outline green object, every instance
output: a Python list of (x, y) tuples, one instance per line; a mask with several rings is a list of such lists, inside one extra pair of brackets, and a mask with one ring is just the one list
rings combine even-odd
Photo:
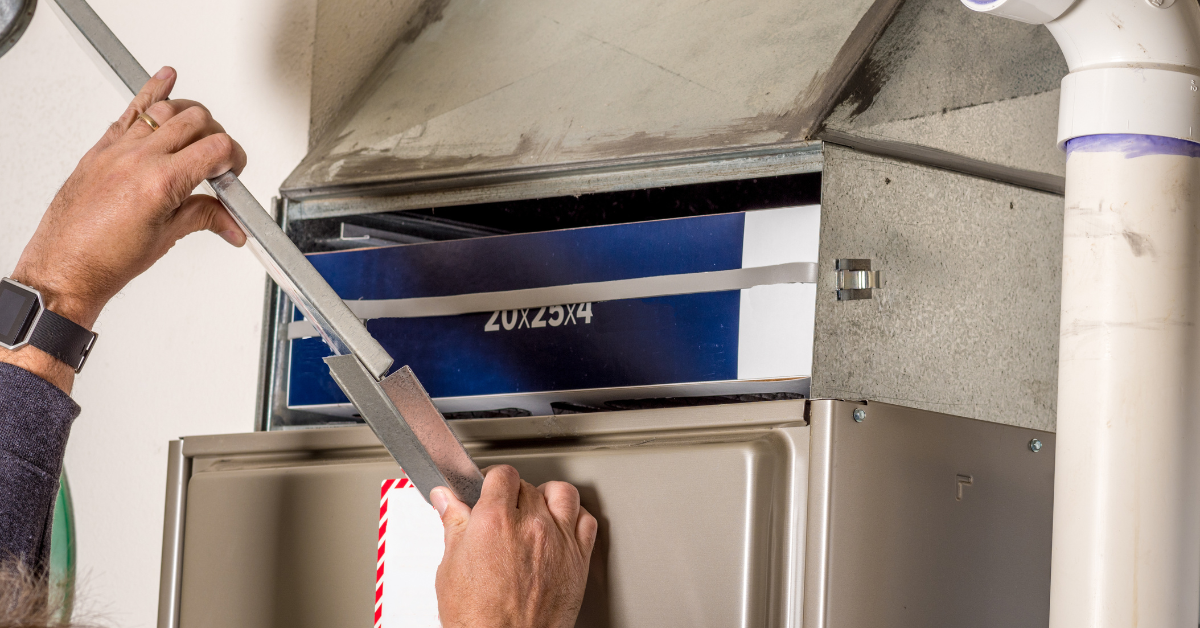
[(75, 576), (75, 529), (72, 503), (68, 479), (65, 470), (60, 479), (60, 488), (56, 498), (53, 516), (50, 561), (51, 603), (61, 607), (61, 620), (65, 623), (70, 619), (73, 605)]

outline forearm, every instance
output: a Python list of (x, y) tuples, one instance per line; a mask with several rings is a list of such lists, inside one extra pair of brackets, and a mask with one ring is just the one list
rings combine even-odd
[[(246, 164), (246, 154), (200, 103), (169, 97), (177, 76), (171, 68), (163, 68), (144, 85), (125, 112), (82, 160), (55, 197), (11, 274), (11, 279), (40, 292), (46, 309), (90, 330), (105, 304), (134, 278), (149, 268), (180, 239), (196, 231), (211, 230), (237, 247), (245, 243), (244, 233), (216, 198), (191, 192), (203, 181), (228, 172), (240, 173)], [(70, 425), (80, 410), (69, 397), (75, 375), (72, 367), (27, 344), (15, 352), (0, 348), (0, 562), (12, 553), (39, 569), (49, 549), (49, 524)]]
[(16, 557), (38, 571), (44, 569), (49, 551), (53, 506), (70, 426), (80, 409), (57, 384), (52, 384), (28, 371), (10, 364), (0, 363), (0, 558)]
[[(105, 304), (105, 300), (89, 291), (73, 288), (70, 283), (62, 280), (62, 267), (70, 267), (70, 264), (55, 260), (53, 256), (44, 255), (36, 239), (26, 248), (10, 279), (39, 291), (45, 308), (87, 329), (92, 329)], [(32, 373), (53, 384), (67, 394), (71, 393), (75, 375), (74, 369), (38, 348), (26, 345), (15, 351), (0, 347), (0, 362), (14, 365)]]

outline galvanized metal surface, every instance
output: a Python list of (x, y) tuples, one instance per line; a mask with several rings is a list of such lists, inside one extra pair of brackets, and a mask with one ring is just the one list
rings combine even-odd
[(694, 182), (687, 171), (659, 170), (655, 162), (689, 161), (705, 169), (739, 153), (769, 150), (817, 137), (859, 148), (1061, 193), (1062, 155), (1053, 145), (1059, 81), (1066, 67), (1050, 35), (1034, 26), (987, 19), (934, 0), (883, 0), (826, 6), (780, 5), (693, 4), (693, 0), (679, 0), (606, 8), (602, 19), (574, 6), (545, 7), (537, 0), (497, 8), (429, 0), (425, 28), (394, 49), (340, 119), (283, 186), (288, 197), (305, 201), (297, 216), (344, 215), (355, 207), (386, 205), (390, 210), (584, 193)]
[[(568, 480), (580, 487), (584, 505), (599, 518), (602, 527), (579, 626), (799, 626), (798, 576), (802, 558), (807, 448), (804, 402), (773, 402), (703, 408), (454, 422), (455, 431), (481, 463), (513, 463), (528, 481)], [(182, 627), (213, 625), (237, 627), (369, 625), (372, 620), (380, 481), (403, 476), (366, 428), (334, 429), (186, 438), (184, 452), (193, 458), (193, 476), (189, 489), (182, 603)]]
[(483, 482), (483, 475), (455, 437), (411, 370), (406, 366), (380, 381), (376, 380), (353, 355), (327, 357), (325, 361), (333, 378), (358, 410), (363, 418), (428, 501), (432, 489), (441, 486), (449, 487), (460, 500), (472, 506), (477, 502)]
[(946, 154), (962, 157), (966, 167), (977, 166), (974, 162), (993, 165), (993, 176), (1006, 180), (1008, 174), (1027, 181), (1034, 173), (1058, 178), (1057, 190), (1060, 194), (1065, 161), (1056, 144), (1059, 81), (1068, 68), (1053, 38), (1040, 26), (993, 19), (940, 0), (906, 0), (865, 60), (850, 78), (833, 111), (823, 123), (825, 139), (854, 146), (851, 140), (836, 138), (840, 134), (894, 149), (907, 145), (912, 156), (892, 155), (927, 163)]
[(286, 183), (283, 191), (294, 199), (328, 188), (430, 180), (468, 173), (491, 173), (530, 168), (780, 145), (806, 140), (845, 80), (895, 8), (897, 0), (852, 0), (831, 5), (817, 0), (759, 2), (682, 0), (628, 1), (595, 5), (526, 0), (499, 4), (444, 0), (428, 0), (424, 27), (396, 48)]
[[(259, 429), (263, 431), (273, 429), (276, 422), (290, 423), (287, 405), (287, 369), (290, 359), (291, 342), (287, 337), (286, 328), (292, 309), (290, 302), (280, 289), (274, 299), (268, 298), (267, 307), (271, 307), (271, 317), (269, 323), (264, 325), (262, 346), (266, 353), (261, 358), (265, 371), (259, 378), (264, 388), (262, 392), (262, 404), (259, 410), (261, 414), (258, 421)], [(272, 282), (268, 282), (268, 287), (279, 290)]]
[[(997, 164), (980, 159), (967, 157), (951, 151), (902, 141), (887, 139), (871, 133), (851, 133), (831, 128), (825, 128), (817, 134), (824, 141), (873, 155), (912, 162), (1055, 194), (1062, 195), (1065, 188), (1064, 176)], [(1043, 118), (1033, 118), (1039, 122), (1044, 122)]]
[[(473, 507), (478, 501), (483, 482), (483, 475), (451, 430), (410, 368), (405, 366), (383, 379), (379, 385), (398, 410), (414, 436), (436, 465), (445, 483), (461, 501)], [(424, 492), (430, 490), (413, 480), (418, 489)]]
[[(742, 380), (568, 390), (437, 398), (432, 401), (443, 414), (480, 412), (495, 413), (499, 410), (517, 410), (532, 416), (547, 416), (557, 414), (556, 405), (564, 402), (574, 407), (616, 410), (641, 409), (638, 405), (656, 400), (697, 401), (696, 405), (710, 405), (712, 397), (745, 398), (773, 395), (789, 395), (793, 398), (807, 398), (809, 394), (809, 377), (792, 377), (788, 378)], [(329, 424), (354, 419), (358, 413), (349, 403), (332, 406), (320, 406), (309, 409), (322, 414), (309, 416), (304, 412), (288, 410), (286, 414), (280, 414), (270, 429), (306, 429), (315, 423)]]
[[(280, 301), (287, 301), (286, 296), (274, 281), (266, 281), (264, 285), (264, 296), (260, 344), (258, 382), (256, 394), (256, 404), (255, 431), (269, 430), (272, 418), (274, 402), (274, 385), (276, 352), (280, 340), (277, 336), (279, 327), (276, 323), (276, 316), (287, 316), (283, 312), (290, 309), (290, 305), (285, 309)], [(277, 223), (280, 224), (279, 217), (283, 216), (283, 202), (278, 198), (272, 198), (272, 204)]]
[[(260, 376), (260, 383), (266, 387), (261, 391), (262, 399), (258, 424), (261, 431), (271, 430), (276, 422), (292, 423), (291, 419), (296, 418), (287, 407), (287, 367), (290, 361), (291, 342), (288, 338), (287, 327), (293, 316), (293, 307), (289, 298), (274, 282), (268, 282), (268, 290), (274, 290), (265, 297), (264, 309), (270, 308), (269, 321), (264, 322), (262, 346), (264, 353), (260, 359), (265, 370)], [(289, 218), (290, 202), (282, 197), (275, 205), (275, 220), (282, 227), (286, 225)]]
[[(877, 400), (997, 422), (1050, 430), (1055, 424), (1062, 234), (1062, 197), (826, 145), (822, 189), (822, 223), (812, 386), (812, 396)], [(868, 300), (838, 302), (836, 296), (834, 261), (840, 258), (869, 258), (886, 275), (887, 287)]]
[[(932, 626), (970, 626), (975, 628), (1048, 626), (1055, 435), (876, 403), (813, 403), (812, 441), (804, 628), (875, 626), (926, 628)], [(1044, 443), (1041, 453), (1033, 453), (1027, 445), (1034, 436)], [(852, 418), (853, 410), (866, 411), (861, 423)]]
[(322, 136), (328, 124), (355, 95), (359, 88), (389, 51), (423, 29), (427, 19), (423, 14), (430, 6), (422, 0), (316, 0), (305, 5), (306, 9), (315, 5), (314, 26), (311, 36), (312, 50), (309, 147)]
[(646, 158), (610, 159), (594, 163), (522, 168), (482, 172), (470, 172), (410, 181), (388, 181), (371, 184), (326, 187), (316, 190), (291, 191), (289, 214), (293, 220), (395, 211), (411, 209), (632, 190), (657, 187), (817, 172), (821, 169), (821, 142), (803, 141), (780, 146), (732, 151), (699, 151), (689, 154)]

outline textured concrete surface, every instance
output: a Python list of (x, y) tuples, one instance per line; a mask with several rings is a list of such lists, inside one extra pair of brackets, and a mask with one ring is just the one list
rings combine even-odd
[(839, 102), (824, 124), (829, 128), (873, 138), (881, 138), (937, 148), (996, 164), (1062, 176), (1065, 162), (1055, 143), (1059, 83), (1068, 70), (1057, 45), (1045, 27), (989, 17), (966, 9), (960, 3), (941, 0), (907, 0), (849, 82)]
[[(1062, 229), (1062, 197), (1047, 194), (826, 145), (822, 198), (822, 222), (812, 391), (815, 397), (870, 399), (1008, 424), (1053, 430), (1055, 423)], [(834, 265), (837, 258), (870, 258), (883, 275), (885, 287), (870, 300), (837, 302)]]

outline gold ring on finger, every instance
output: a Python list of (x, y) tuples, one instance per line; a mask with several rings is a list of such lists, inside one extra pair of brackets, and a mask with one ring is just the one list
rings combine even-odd
[(150, 116), (146, 113), (143, 112), (138, 114), (138, 119), (142, 120), (151, 127), (152, 131), (158, 130), (160, 125)]

